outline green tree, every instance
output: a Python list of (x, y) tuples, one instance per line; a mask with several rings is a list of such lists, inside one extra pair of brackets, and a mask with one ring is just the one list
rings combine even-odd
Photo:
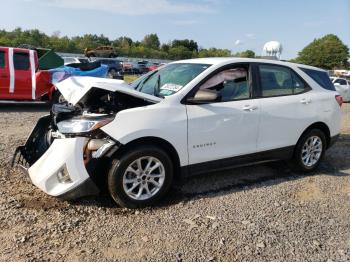
[(316, 39), (299, 52), (297, 58), (292, 61), (295, 62), (314, 66), (326, 69), (344, 68), (348, 66), (349, 49), (335, 34), (329, 34), (321, 38)]
[(198, 46), (197, 42), (187, 39), (183, 39), (185, 40), (173, 40), (171, 46), (174, 47), (181, 47), (181, 46), (185, 47), (189, 50), (198, 52)]
[(143, 45), (148, 48), (159, 49), (160, 46), (160, 42), (158, 37), (157, 34), (149, 34), (145, 36), (142, 42)]
[(202, 58), (205, 57), (230, 57), (232, 55), (230, 50), (226, 49), (208, 48), (210, 49), (200, 49), (198, 53), (198, 57)]
[(255, 58), (255, 52), (251, 50), (244, 50), (246, 51), (239, 52), (233, 55), (234, 57), (249, 58)]

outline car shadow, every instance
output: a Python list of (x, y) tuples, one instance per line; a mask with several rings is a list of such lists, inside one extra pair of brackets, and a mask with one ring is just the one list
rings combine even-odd
[[(190, 177), (177, 182), (172, 188), (165, 198), (158, 205), (147, 209), (160, 209), (175, 205), (181, 202), (185, 203), (196, 199), (216, 197), (254, 188), (273, 186), (278, 184), (303, 178), (307, 176), (325, 175), (330, 176), (350, 176), (350, 174), (343, 171), (350, 168), (350, 134), (342, 134), (336, 144), (326, 152), (325, 157), (316, 171), (309, 173), (298, 173), (293, 171), (287, 163), (282, 161), (274, 162), (258, 165), (242, 167), (219, 172), (213, 172), (200, 176)], [(107, 194), (96, 197), (91, 197), (77, 200), (73, 202), (76, 205), (99, 206), (97, 207), (113, 208), (117, 207), (109, 196)], [(120, 209), (115, 213), (131, 212), (124, 209)]]
[(49, 112), (51, 107), (50, 103), (35, 103), (31, 102), (25, 103), (5, 102), (1, 102), (0, 105), (0, 112), (8, 113), (17, 112)]

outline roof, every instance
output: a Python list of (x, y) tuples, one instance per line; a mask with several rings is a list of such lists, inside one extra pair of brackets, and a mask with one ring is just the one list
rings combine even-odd
[(31, 50), (23, 48), (11, 47), (6, 47), (0, 46), (0, 49), (7, 49), (12, 48), (16, 51), (21, 52), (28, 52)]
[(193, 63), (204, 64), (217, 65), (231, 63), (247, 62), (266, 63), (281, 65), (283, 65), (293, 67), (300, 67), (305, 68), (322, 71), (326, 71), (324, 70), (316, 67), (300, 64), (289, 62), (277, 60), (262, 59), (256, 58), (249, 58), (229, 57), (213, 57), (209, 58), (198, 58), (194, 59), (182, 60), (174, 62), (172, 63)]

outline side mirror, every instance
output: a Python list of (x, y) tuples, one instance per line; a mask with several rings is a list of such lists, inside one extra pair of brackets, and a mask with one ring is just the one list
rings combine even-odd
[(340, 84), (338, 83), (334, 83), (334, 86), (340, 86)]
[(213, 102), (217, 102), (220, 98), (220, 96), (218, 92), (213, 90), (205, 89), (199, 89), (193, 98), (188, 98), (187, 101), (188, 103), (193, 104), (204, 104)]

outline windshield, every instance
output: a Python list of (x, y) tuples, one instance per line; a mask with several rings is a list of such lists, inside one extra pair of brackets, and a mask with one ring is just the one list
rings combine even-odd
[(205, 64), (181, 63), (175, 63), (160, 68), (156, 71), (151, 72), (140, 78), (131, 83), (131, 87), (141, 92), (161, 97), (172, 95), (180, 90), (191, 81), (211, 65)]

